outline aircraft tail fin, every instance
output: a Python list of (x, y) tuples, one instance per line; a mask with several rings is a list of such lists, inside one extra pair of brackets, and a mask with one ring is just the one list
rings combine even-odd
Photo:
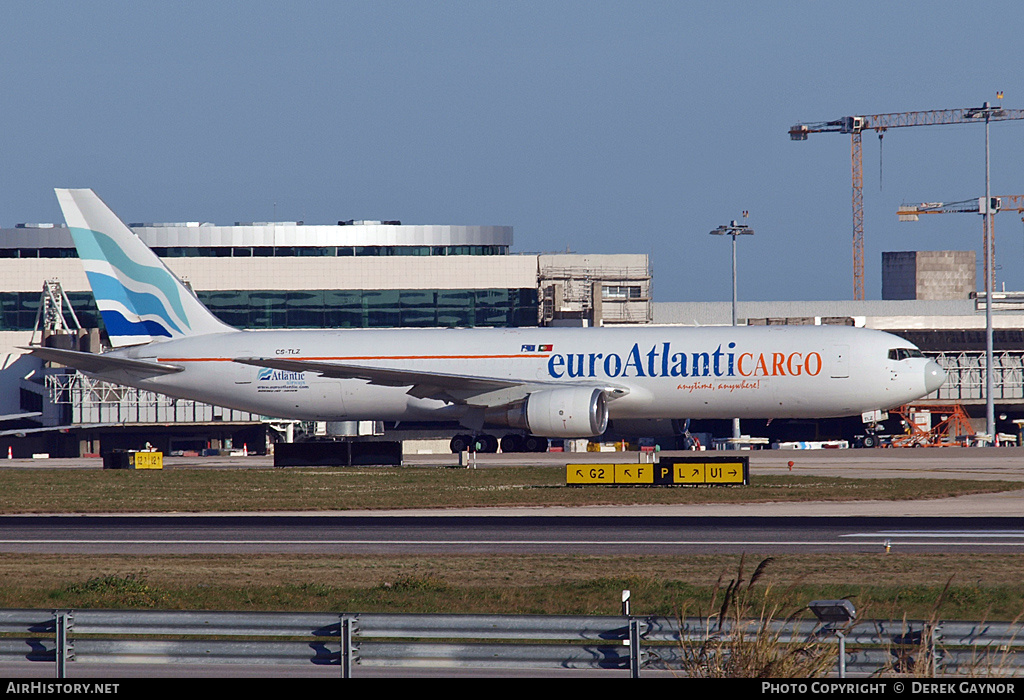
[(111, 343), (115, 347), (143, 344), (158, 339), (169, 339), (235, 330), (215, 317), (137, 235), (126, 226), (91, 189), (56, 189), (56, 194), (86, 273)]

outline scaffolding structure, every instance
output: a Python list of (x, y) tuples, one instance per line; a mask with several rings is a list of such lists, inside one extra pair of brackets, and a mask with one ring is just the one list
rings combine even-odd
[(551, 325), (553, 321), (567, 319), (587, 320), (593, 326), (624, 323), (631, 324), (644, 324), (653, 322), (653, 310), (651, 294), (651, 273), (648, 267), (630, 267), (554, 266), (542, 265), (539, 271), (541, 297), (539, 321), (541, 325)]
[[(906, 428), (906, 434), (892, 438), (890, 445), (894, 447), (934, 447), (969, 446), (974, 442), (975, 432), (965, 411), (961, 405), (957, 404), (912, 405), (908, 404), (889, 411), (901, 417)], [(940, 415), (940, 421), (932, 427), (931, 422), (934, 415)]]
[[(967, 403), (980, 404), (985, 402), (985, 351), (960, 351), (956, 352), (926, 352), (925, 355), (936, 361), (947, 372), (947, 380), (939, 390), (929, 398), (945, 402)], [(1020, 403), (1024, 398), (1024, 350), (1007, 350), (994, 353), (993, 360), (994, 390), (993, 395), (994, 400), (1006, 403)]]
[(67, 422), (71, 425), (177, 423), (259, 423), (265, 419), (258, 414), (217, 406), (192, 400), (172, 398), (166, 395), (131, 387), (118, 385), (92, 378), (78, 372), (61, 371), (45, 374), (44, 383), (52, 403), (63, 407), (67, 413)]

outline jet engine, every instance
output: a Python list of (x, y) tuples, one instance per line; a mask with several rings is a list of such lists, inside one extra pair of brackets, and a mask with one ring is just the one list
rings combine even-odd
[(569, 387), (533, 392), (524, 399), (497, 409), (490, 409), (486, 414), (486, 422), (524, 430), (536, 436), (563, 438), (579, 438), (600, 435), (606, 430), (608, 422), (607, 399), (603, 390), (592, 387)]

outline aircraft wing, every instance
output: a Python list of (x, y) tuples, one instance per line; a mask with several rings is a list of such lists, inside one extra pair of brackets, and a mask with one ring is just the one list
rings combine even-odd
[[(500, 405), (544, 386), (564, 386), (564, 383), (545, 382), (432, 372), (396, 368), (346, 364), (308, 360), (296, 360), (281, 358), (234, 358), (235, 362), (261, 367), (297, 372), (312, 371), (326, 377), (341, 379), (362, 379), (372, 384), (397, 387), (406, 386), (412, 387), (407, 393), (418, 398), (436, 398), (463, 403), (486, 405)], [(609, 394), (609, 398), (616, 398), (629, 392), (625, 387), (600, 384)]]
[(150, 376), (171, 374), (183, 371), (181, 366), (150, 361), (108, 356), (108, 355), (53, 348), (32, 346), (20, 349), (29, 350), (32, 355), (40, 358), (45, 361), (54, 362), (94, 374), (100, 374), (118, 371), (129, 372), (136, 375)]

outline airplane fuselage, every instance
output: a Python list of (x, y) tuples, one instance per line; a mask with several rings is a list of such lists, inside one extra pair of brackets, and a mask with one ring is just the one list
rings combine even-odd
[(935, 390), (936, 364), (920, 356), (892, 360), (890, 350), (915, 346), (885, 332), (841, 326), (757, 326), (753, 327), (685, 327), (461, 329), (299, 330), (240, 331), (163, 341), (114, 351), (111, 355), (156, 361), (182, 367), (180, 373), (151, 378), (117, 377), (120, 383), (265, 415), (304, 420), (449, 420), (462, 418), (468, 407), (452, 400), (411, 395), (408, 386), (384, 386), (357, 379), (326, 378), (315, 372), (292, 371), (241, 364), (234, 359), (258, 357), (398, 368), (432, 373), (494, 377), (544, 389), (583, 385), (612, 390), (607, 412), (612, 419), (645, 418), (820, 418), (850, 415), (902, 405)]

